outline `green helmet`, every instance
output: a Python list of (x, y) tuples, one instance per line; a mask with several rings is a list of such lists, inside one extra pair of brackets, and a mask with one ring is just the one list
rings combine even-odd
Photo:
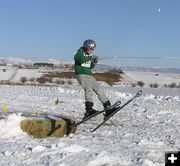
[(83, 47), (86, 48), (95, 48), (96, 46), (96, 44), (93, 40), (89, 39), (87, 40), (85, 40), (83, 44)]

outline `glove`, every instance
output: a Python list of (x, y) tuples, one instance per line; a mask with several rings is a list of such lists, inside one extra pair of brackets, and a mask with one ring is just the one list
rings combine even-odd
[(98, 61), (98, 56), (94, 55), (93, 55), (91, 59), (92, 61), (92, 62), (96, 64)]

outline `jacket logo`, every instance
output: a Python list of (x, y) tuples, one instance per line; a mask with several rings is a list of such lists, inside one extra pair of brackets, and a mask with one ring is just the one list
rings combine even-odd
[(91, 64), (91, 61), (87, 61), (87, 62), (81, 64), (82, 67), (86, 67), (90, 68)]

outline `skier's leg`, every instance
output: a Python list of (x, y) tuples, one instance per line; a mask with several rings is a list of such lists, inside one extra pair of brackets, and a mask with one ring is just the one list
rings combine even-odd
[(93, 114), (97, 112), (96, 110), (92, 108), (93, 106), (93, 101), (92, 97), (93, 95), (93, 91), (89, 76), (85, 75), (78, 75), (77, 78), (78, 81), (83, 88), (84, 89), (85, 101), (86, 113), (84, 114), (84, 118), (85, 118), (92, 115)]
[[(102, 103), (105, 109), (106, 108), (108, 107), (111, 106), (111, 103), (106, 96), (106, 93), (105, 95), (104, 91), (97, 82), (94, 78), (91, 79), (92, 83), (94, 92), (96, 93), (99, 99)], [(116, 109), (112, 109), (107, 111), (106, 111), (104, 115), (104, 119), (114, 112), (115, 110)]]
[(89, 102), (93, 102), (92, 95), (93, 97), (93, 90), (89, 79), (88, 75), (81, 74), (76, 76), (79, 83), (83, 88), (84, 90), (85, 99), (86, 103), (88, 100)]
[(91, 76), (91, 82), (93, 90), (96, 94), (98, 98), (101, 102), (103, 105), (108, 101), (109, 101), (104, 91), (97, 82), (93, 76)]

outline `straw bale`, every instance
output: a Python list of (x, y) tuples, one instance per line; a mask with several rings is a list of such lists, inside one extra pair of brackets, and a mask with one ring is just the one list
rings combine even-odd
[(76, 129), (77, 128), (73, 128), (69, 130), (69, 126), (72, 125), (72, 120), (68, 119), (64, 119), (58, 118), (59, 119), (43, 118), (32, 118), (28, 119), (22, 120), (20, 125), (22, 130), (26, 132), (27, 132), (27, 134), (35, 138), (45, 138), (50, 136), (51, 137), (59, 137), (59, 138), (64, 136), (65, 135), (70, 133), (74, 133), (75, 135)]

